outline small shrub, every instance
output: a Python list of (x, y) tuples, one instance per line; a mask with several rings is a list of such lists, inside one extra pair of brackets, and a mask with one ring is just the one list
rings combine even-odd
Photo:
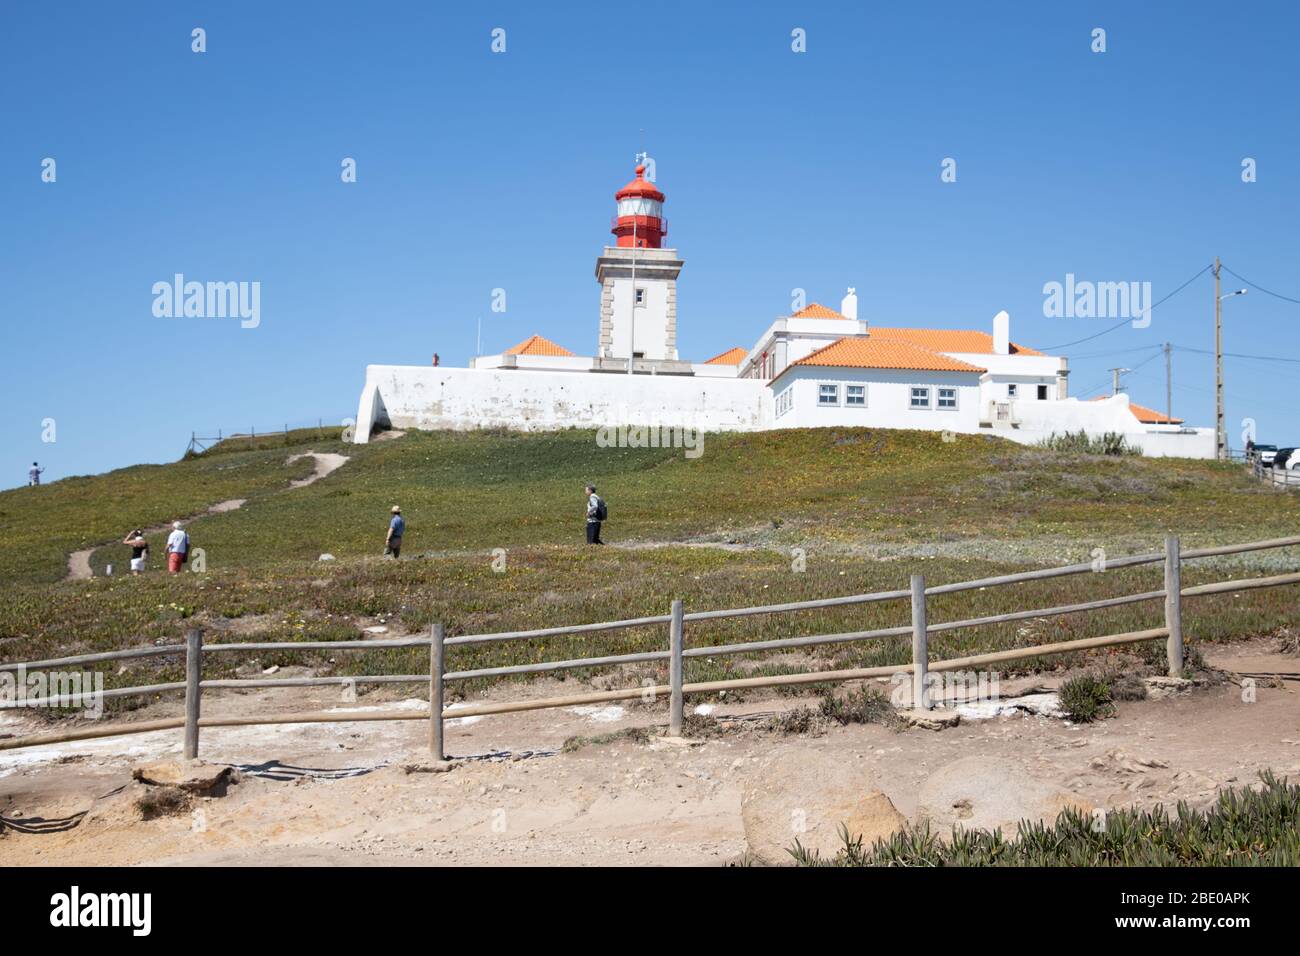
[(1066, 717), (1077, 722), (1085, 723), (1113, 715), (1114, 711), (1110, 688), (1104, 680), (1093, 675), (1084, 675), (1067, 680), (1059, 690), (1060, 707)]
[(822, 699), (820, 706), (820, 715), (826, 719), (842, 725), (872, 723), (889, 725), (898, 723), (899, 719), (887, 695), (874, 688), (863, 687), (849, 693), (842, 698), (828, 692)]
[(149, 787), (135, 800), (135, 805), (143, 820), (150, 820), (165, 816), (180, 814), (189, 810), (191, 803), (189, 794), (177, 787), (164, 786), (160, 787)]
[(792, 710), (773, 716), (768, 722), (768, 727), (778, 733), (789, 735), (801, 735), (814, 734), (820, 731), (823, 723), (817, 712), (806, 706), (801, 706)]
[(650, 739), (650, 730), (646, 727), (632, 727), (609, 733), (590, 736), (575, 735), (566, 739), (562, 745), (562, 753), (573, 753), (586, 747), (604, 745), (624, 740), (639, 744), (647, 743)]
[(1148, 693), (1147, 688), (1142, 676), (1134, 673), (1126, 673), (1121, 675), (1116, 675), (1109, 680), (1110, 698), (1115, 701), (1134, 701), (1147, 699)]
[(1054, 432), (1037, 444), (1041, 447), (1056, 451), (1077, 454), (1103, 456), (1129, 456), (1142, 454), (1140, 448), (1130, 444), (1122, 433), (1107, 432), (1099, 436), (1092, 436), (1082, 429), (1078, 432), (1058, 434)]

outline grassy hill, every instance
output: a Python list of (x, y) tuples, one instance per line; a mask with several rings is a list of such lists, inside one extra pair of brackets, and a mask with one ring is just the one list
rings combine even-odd
[[(419, 433), (357, 447), (309, 432), (225, 444), (192, 459), (0, 493), (0, 658), (11, 660), (179, 637), (192, 620), (253, 639), (348, 638), (381, 619), (395, 632), (416, 631), (439, 619), (454, 633), (542, 626), (664, 612), (673, 596), (696, 608), (746, 605), (904, 586), (916, 569), (936, 583), (1087, 559), (1094, 547), (1113, 555), (1157, 549), (1167, 529), (1183, 535), (1185, 547), (1290, 535), (1300, 526), (1300, 497), (1269, 491), (1236, 466), (1209, 462), (1070, 455), (973, 435), (946, 442), (935, 432), (838, 429), (707, 436), (702, 457), (690, 460), (672, 449), (601, 449), (590, 430), (549, 433)], [(134, 526), (157, 526), (234, 497), (248, 500), (239, 510), (196, 518), (188, 525), (194, 545), (207, 553), (206, 573), (160, 574), (163, 535), (154, 538), (151, 574), (65, 582), (68, 551), (98, 544), (91, 565), (126, 568), (126, 549), (115, 543)], [(1134, 569), (936, 600), (933, 619), (1061, 603), (1158, 586), (1158, 569)], [(1296, 623), (1294, 587), (1199, 599), (1191, 616), (1194, 640), (1265, 632)], [(944, 635), (943, 653), (1156, 625), (1159, 607), (1139, 604), (1095, 615)], [(906, 610), (891, 604), (693, 627), (692, 643), (905, 623)], [(660, 647), (664, 635), (646, 629), (602, 637), (457, 650), (450, 664), (491, 664)], [(583, 547), (583, 483), (596, 481), (611, 510), (605, 550)], [(1224, 566), (1295, 569), (1300, 555), (1283, 550), (1187, 569), (1185, 581), (1223, 577)], [(415, 654), (379, 651), (337, 656), (336, 671), (425, 668)], [(845, 665), (906, 659), (901, 641), (826, 650), (826, 661)], [(286, 465), (286, 458), (307, 450), (348, 454), (349, 463), (312, 486), (289, 488), (313, 469), (309, 458)], [(400, 503), (409, 525), (401, 562), (380, 559), (389, 507)], [(144, 662), (109, 680), (146, 682), (177, 663)], [(764, 664), (724, 658), (690, 664), (695, 676)], [(807, 554), (807, 571), (792, 572), (790, 548)], [(492, 570), (492, 550), (505, 549), (506, 571)], [(265, 655), (261, 666), (292, 656)]]

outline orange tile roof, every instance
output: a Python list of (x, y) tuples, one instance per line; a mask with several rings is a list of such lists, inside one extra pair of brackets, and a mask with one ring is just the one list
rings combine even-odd
[[(1183, 419), (1169, 417), (1165, 414), (1135, 403), (1130, 400), (1129, 407), (1132, 414), (1143, 424), (1184, 424)], [(1111, 396), (1100, 396), (1092, 401), (1104, 401)]]
[(707, 360), (704, 364), (733, 365), (738, 366), (744, 359), (748, 353), (747, 350), (741, 347), (734, 347)]
[(791, 316), (793, 318), (828, 319), (836, 319), (847, 320), (847, 317), (836, 311), (814, 302), (806, 306)]
[(553, 342), (536, 334), (507, 350), (504, 354), (509, 355), (567, 356), (573, 356), (574, 353)]
[(854, 337), (844, 337), (796, 361), (792, 365), (945, 371), (984, 373), (986, 369), (954, 359), (914, 344), (900, 340)]
[[(869, 327), (868, 332), (871, 337), (901, 340), (935, 351), (977, 354), (994, 354), (991, 334), (974, 330), (953, 330), (875, 327)], [(1010, 342), (1011, 354), (1039, 356), (1044, 353)]]

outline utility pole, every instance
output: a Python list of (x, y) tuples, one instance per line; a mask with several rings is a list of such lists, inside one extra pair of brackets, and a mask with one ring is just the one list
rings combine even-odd
[(1215, 354), (1216, 458), (1222, 460), (1227, 459), (1227, 446), (1224, 414), (1221, 315), (1220, 276), (1220, 258), (1216, 255), (1214, 267), (1215, 325)]
[(1172, 424), (1172, 397), (1171, 358), (1171, 343), (1165, 342), (1163, 349), (1165, 355), (1166, 373), (1166, 413), (1168, 423)]
[(1127, 368), (1112, 368), (1113, 384), (1112, 396), (1119, 394), (1121, 390), (1120, 375), (1131, 370)]
[[(635, 319), (637, 302), (636, 273), (636, 256), (638, 228), (637, 218), (634, 214), (633, 221), (634, 228), (631, 267), (631, 317), (629, 327), (629, 357), (628, 374), (632, 376), (634, 372), (635, 350)], [(638, 198), (635, 202), (641, 202)]]
[[(633, 239), (631, 269), (631, 319), (629, 327), (629, 356), (628, 375), (634, 374), (635, 351), (635, 319), (637, 303), (636, 272), (636, 259), (638, 232), (638, 226), (637, 215), (633, 216)], [(641, 152), (644, 153), (644, 132), (642, 128), (640, 141), (641, 147)], [(638, 205), (634, 207), (634, 212), (639, 212), (640, 196), (635, 201)], [(642, 160), (638, 157), (637, 161), (639, 165)]]

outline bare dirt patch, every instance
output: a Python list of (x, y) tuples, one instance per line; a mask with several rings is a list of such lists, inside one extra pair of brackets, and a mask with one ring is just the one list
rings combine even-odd
[[(130, 798), (133, 767), (179, 754), (180, 730), (0, 753), (0, 816), (9, 821), (78, 820), (66, 829), (37, 832), (11, 825), (0, 841), (0, 864), (129, 864), (451, 863), (462, 864), (718, 864), (742, 859), (780, 861), (784, 837), (825, 845), (837, 815), (848, 815), (865, 831), (892, 826), (897, 819), (983, 822), (1020, 814), (1015, 781), (1031, 781), (1045, 815), (1066, 804), (1103, 808), (1211, 803), (1220, 787), (1251, 785), (1262, 768), (1300, 778), (1300, 661), (1263, 640), (1201, 649), (1210, 663), (1235, 674), (1231, 683), (1202, 687), (1162, 700), (1120, 701), (1116, 718), (1080, 725), (1007, 707), (1001, 715), (937, 732), (866, 724), (833, 727), (815, 738), (764, 731), (765, 717), (809, 703), (806, 699), (754, 696), (741, 703), (687, 707), (719, 731), (681, 742), (664, 739), (664, 705), (616, 704), (447, 721), (447, 748), (458, 763), (450, 773), (407, 773), (404, 766), (427, 761), (425, 720), (204, 729), (200, 749), (205, 762), (235, 767), (239, 782), (222, 797), (195, 795), (189, 808), (144, 820)], [(347, 704), (336, 689), (291, 689), (205, 694), (205, 713), (269, 713), (333, 707), (423, 712), (425, 702), (372, 694)], [(476, 700), (558, 695), (560, 682), (510, 686)], [(28, 716), (3, 714), (0, 733), (27, 733)], [(1249, 695), (1243, 694), (1242, 673), (1278, 676)], [(140, 710), (140, 719), (179, 713), (176, 701)], [(984, 772), (968, 779), (956, 771), (973, 759)], [(772, 773), (784, 765), (805, 768), (796, 773)]]

